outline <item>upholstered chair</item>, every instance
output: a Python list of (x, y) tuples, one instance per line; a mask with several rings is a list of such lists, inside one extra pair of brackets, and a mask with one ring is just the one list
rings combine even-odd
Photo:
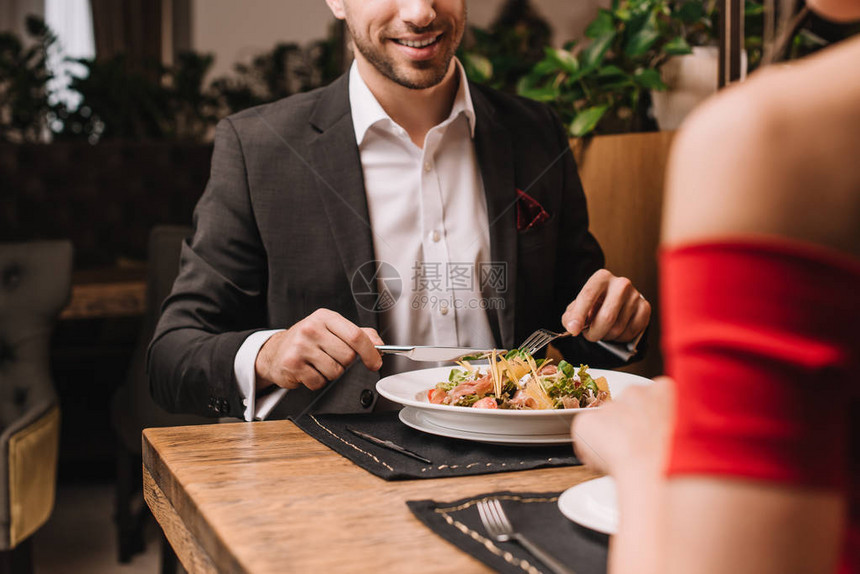
[(50, 339), (57, 316), (69, 299), (73, 253), (72, 243), (66, 241), (42, 241), (27, 243), (0, 243), (0, 571), (32, 571), (31, 535), (49, 519), (55, 500), (60, 421), (59, 402), (51, 379), (50, 356)]

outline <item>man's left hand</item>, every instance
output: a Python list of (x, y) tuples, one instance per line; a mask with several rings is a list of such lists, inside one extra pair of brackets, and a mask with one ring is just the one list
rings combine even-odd
[(628, 342), (639, 336), (649, 324), (651, 313), (651, 306), (627, 278), (615, 276), (605, 268), (594, 273), (585, 284), (578, 295), (568, 306), (562, 317), (562, 322), (567, 331), (574, 335), (582, 333), (585, 338), (593, 342), (601, 340), (607, 341)]

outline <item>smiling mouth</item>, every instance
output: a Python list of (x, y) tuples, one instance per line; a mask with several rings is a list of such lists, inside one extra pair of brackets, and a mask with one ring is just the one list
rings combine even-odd
[(424, 40), (416, 41), (407, 40), (401, 39), (393, 39), (394, 42), (400, 45), (412, 48), (425, 48), (434, 44), (438, 42), (442, 35), (442, 33), (436, 37)]

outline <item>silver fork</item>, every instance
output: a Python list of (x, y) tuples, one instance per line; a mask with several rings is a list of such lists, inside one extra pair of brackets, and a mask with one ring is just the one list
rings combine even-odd
[(532, 355), (543, 348), (555, 339), (571, 335), (569, 332), (558, 333), (546, 329), (540, 328), (533, 332), (518, 348)]
[[(518, 348), (527, 352), (533, 355), (553, 341), (559, 338), (572, 335), (568, 332), (557, 333), (546, 329), (540, 328), (533, 332)], [(637, 346), (643, 334), (641, 334), (630, 343), (610, 343), (602, 341), (597, 341), (597, 344), (625, 361), (627, 361), (636, 354)]]
[(514, 540), (548, 567), (556, 574), (576, 574), (573, 570), (564, 565), (544, 550), (530, 541), (521, 534), (516, 532), (497, 498), (481, 499), (477, 504), (477, 508), (484, 527), (491, 538), (498, 542), (506, 542), (510, 540)]

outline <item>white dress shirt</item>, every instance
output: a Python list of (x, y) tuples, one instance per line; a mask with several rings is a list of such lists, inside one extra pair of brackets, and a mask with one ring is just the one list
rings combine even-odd
[[(390, 118), (364, 82), (355, 63), (350, 70), (349, 95), (353, 121), (362, 166), (377, 267), (382, 269), (377, 278), (380, 335), (387, 344), (404, 345), (411, 344), (492, 347), (494, 342), (481, 291), (481, 266), (491, 265), (487, 209), (482, 180), (474, 148), (475, 114), (466, 77), (461, 64), (455, 60), (459, 77), (459, 87), (449, 117), (426, 133), (423, 149), (414, 144), (405, 130)], [(283, 388), (255, 401), (255, 360), (260, 348), (276, 330), (252, 333), (238, 351), (233, 368), (245, 401), (245, 420), (264, 419), (287, 391)], [(416, 364), (402, 357), (385, 357), (382, 375), (416, 368)]]

